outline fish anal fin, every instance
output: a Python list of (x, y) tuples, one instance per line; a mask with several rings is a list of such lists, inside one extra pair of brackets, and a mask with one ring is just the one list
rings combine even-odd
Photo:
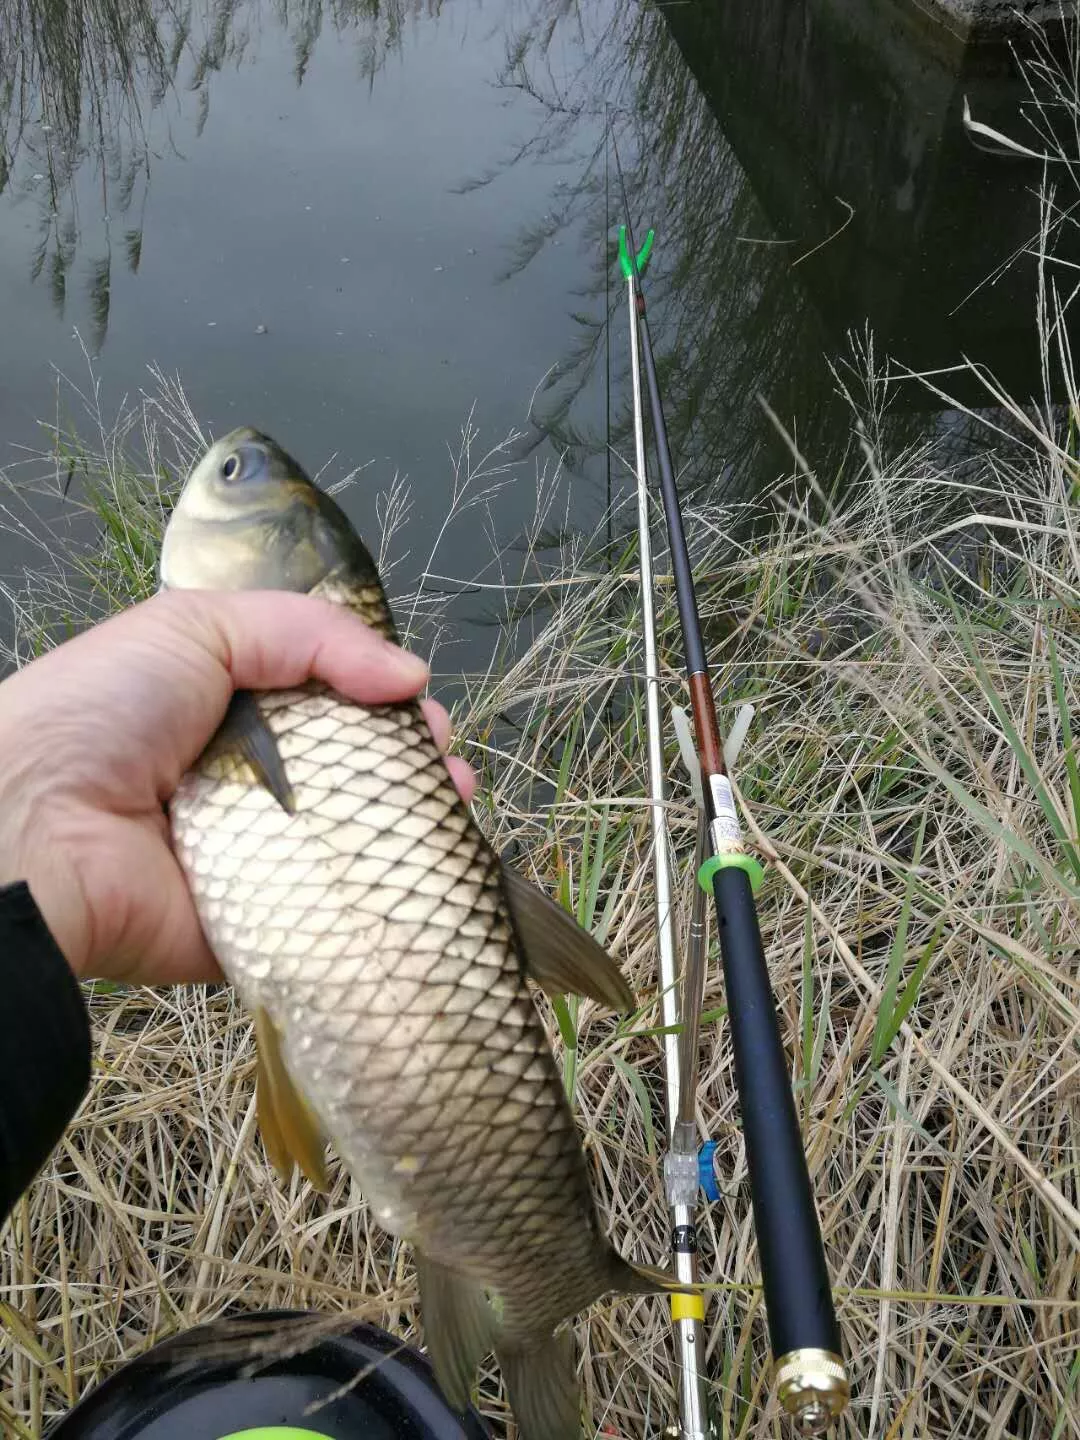
[(577, 1380), (572, 1330), (564, 1329), (534, 1346), (496, 1348), (496, 1358), (503, 1376), (511, 1409), (517, 1422), (522, 1440), (580, 1440), (582, 1432), (580, 1394)]
[(289, 1184), (294, 1167), (294, 1162), (278, 1126), (272, 1095), (272, 1088), (267, 1076), (261, 1049), (257, 1056), (256, 1083), (256, 1104), (257, 1122), (268, 1160), (284, 1186)]
[(212, 762), (239, 761), (251, 771), (256, 781), (269, 791), (287, 813), (296, 813), (294, 796), (275, 737), (258, 707), (255, 695), (249, 691), (235, 691), (222, 722), (207, 748), (206, 758)]
[(504, 865), (502, 871), (503, 885), (520, 942), (527, 973), (548, 994), (581, 994), (620, 1012), (632, 1011), (636, 1005), (634, 994), (612, 959), (594, 938), (566, 911), (510, 866)]
[(415, 1258), (425, 1339), (438, 1384), (451, 1407), (462, 1414), (468, 1408), (479, 1362), (492, 1351), (496, 1328), (495, 1316), (483, 1287), (467, 1277), (434, 1261), (417, 1248)]
[(288, 1183), (296, 1164), (317, 1191), (325, 1192), (329, 1187), (325, 1161), (325, 1140), (309, 1107), (290, 1077), (281, 1052), (280, 1036), (267, 1011), (260, 1007), (255, 1014), (257, 1053), (256, 1107), (258, 1120), (268, 1157), (283, 1182)]

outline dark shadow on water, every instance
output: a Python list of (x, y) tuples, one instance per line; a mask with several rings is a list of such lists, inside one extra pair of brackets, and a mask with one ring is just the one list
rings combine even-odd
[[(639, 237), (655, 223), (658, 241), (647, 282), (669, 427), (686, 483), (745, 497), (793, 467), (791, 448), (761, 406), (764, 399), (829, 486), (857, 450), (852, 403), (873, 415), (882, 442), (900, 450), (943, 432), (958, 449), (976, 428), (907, 373), (947, 369), (941, 385), (962, 404), (986, 407), (991, 397), (976, 377), (959, 369), (965, 359), (979, 364), (1023, 404), (1045, 402), (1036, 323), (1043, 164), (967, 133), (963, 120), (965, 98), (974, 118), (1044, 153), (1053, 137), (1039, 133), (1056, 107), (1044, 85), (1042, 110), (1033, 103), (1023, 70), (1068, 53), (1071, 37), (1062, 27), (992, 42), (960, 40), (905, 0), (763, 0), (758, 4), (619, 5), (572, 81), (553, 80), (543, 8), (510, 48), (502, 84), (529, 93), (545, 111), (537, 147), (554, 154), (580, 143), (583, 117), (615, 134), (624, 159), (632, 218)], [(584, 156), (580, 180), (521, 241), (517, 262), (524, 269), (564, 229), (584, 217), (594, 261), (578, 317), (579, 341), (545, 387), (543, 421), (582, 467), (603, 455), (605, 433), (580, 421), (583, 397), (608, 364), (608, 322), (616, 335), (618, 409), (610, 433), (623, 455), (630, 451), (624, 292), (614, 274), (614, 231), (623, 206), (604, 141)], [(1080, 257), (1076, 222), (1059, 210), (1044, 241), (1060, 280)]]
[[(608, 441), (622, 457), (630, 451), (625, 295), (615, 267), (614, 236), (623, 207), (609, 139), (619, 141), (635, 228), (658, 227), (647, 289), (669, 426), (686, 488), (744, 497), (792, 470), (791, 452), (762, 405), (767, 402), (828, 487), (857, 448), (847, 387), (893, 445), (911, 445), (944, 427), (960, 445), (965, 424), (918, 384), (865, 386), (865, 372), (954, 365), (965, 355), (987, 363), (1021, 399), (1039, 394), (1034, 262), (1022, 253), (1037, 232), (1039, 165), (980, 152), (961, 124), (965, 96), (978, 120), (1016, 134), (1026, 93), (1008, 47), (959, 43), (902, 0), (760, 0), (752, 5), (534, 2), (479, 13), (504, 58), (490, 80), (536, 116), (528, 140), (503, 147), (494, 136), (472, 175), (444, 177), (450, 191), (484, 189), (517, 164), (559, 166), (560, 177), (523, 222), (501, 272), (504, 283), (537, 269), (558, 244), (576, 247), (577, 284), (571, 298), (576, 341), (555, 362), (532, 407), (535, 442), (558, 446), (601, 496), (609, 479)], [(351, 46), (358, 85), (369, 86), (402, 44), (412, 22), (442, 17), (444, 5), (403, 0), (222, 0), (177, 8), (155, 0), (0, 0), (0, 191), (15, 195), (37, 226), (30, 275), (63, 314), (77, 286), (89, 316), (91, 354), (105, 346), (118, 271), (139, 274), (155, 166), (173, 145), (172, 117), (196, 101), (196, 145), (218, 85), (251, 57), (260, 28), (274, 26), (289, 38), (293, 84), (303, 86), (319, 45)], [(493, 383), (516, 336), (503, 332), (476, 384)], [(609, 472), (616, 494), (628, 477), (618, 457)], [(403, 300), (412, 282), (401, 269)]]
[[(835, 345), (851, 326), (870, 325), (879, 347), (915, 371), (955, 364), (962, 354), (989, 367), (1015, 393), (1037, 388), (1038, 360), (1033, 322), (1042, 163), (1009, 155), (964, 129), (964, 101), (974, 119), (1031, 144), (1037, 139), (1021, 113), (1032, 108), (1017, 60), (1034, 60), (1042, 47), (1025, 31), (1006, 41), (960, 39), (906, 0), (877, 0), (872, 6), (845, 0), (760, 0), (755, 6), (674, 6), (664, 9), (666, 22), (779, 238), (798, 256), (799, 278)], [(1064, 54), (1068, 38), (1059, 26), (1048, 43)]]

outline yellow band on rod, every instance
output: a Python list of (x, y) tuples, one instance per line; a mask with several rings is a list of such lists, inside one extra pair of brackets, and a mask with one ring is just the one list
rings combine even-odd
[(670, 1302), (672, 1321), (689, 1320), (704, 1321), (705, 1315), (704, 1299), (701, 1295), (679, 1292), (670, 1295)]

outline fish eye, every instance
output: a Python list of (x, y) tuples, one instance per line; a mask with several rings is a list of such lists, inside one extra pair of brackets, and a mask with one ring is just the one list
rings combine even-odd
[(241, 482), (248, 482), (265, 475), (267, 470), (268, 457), (263, 447), (255, 444), (242, 443), (229, 453), (219, 467), (219, 475), (224, 482), (231, 484)]

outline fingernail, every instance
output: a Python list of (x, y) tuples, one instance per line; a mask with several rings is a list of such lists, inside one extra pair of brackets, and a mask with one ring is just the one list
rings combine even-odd
[(407, 680), (419, 686), (425, 684), (430, 677), (430, 670), (426, 661), (411, 652), (407, 651), (390, 641), (384, 641), (386, 658), (403, 680)]

